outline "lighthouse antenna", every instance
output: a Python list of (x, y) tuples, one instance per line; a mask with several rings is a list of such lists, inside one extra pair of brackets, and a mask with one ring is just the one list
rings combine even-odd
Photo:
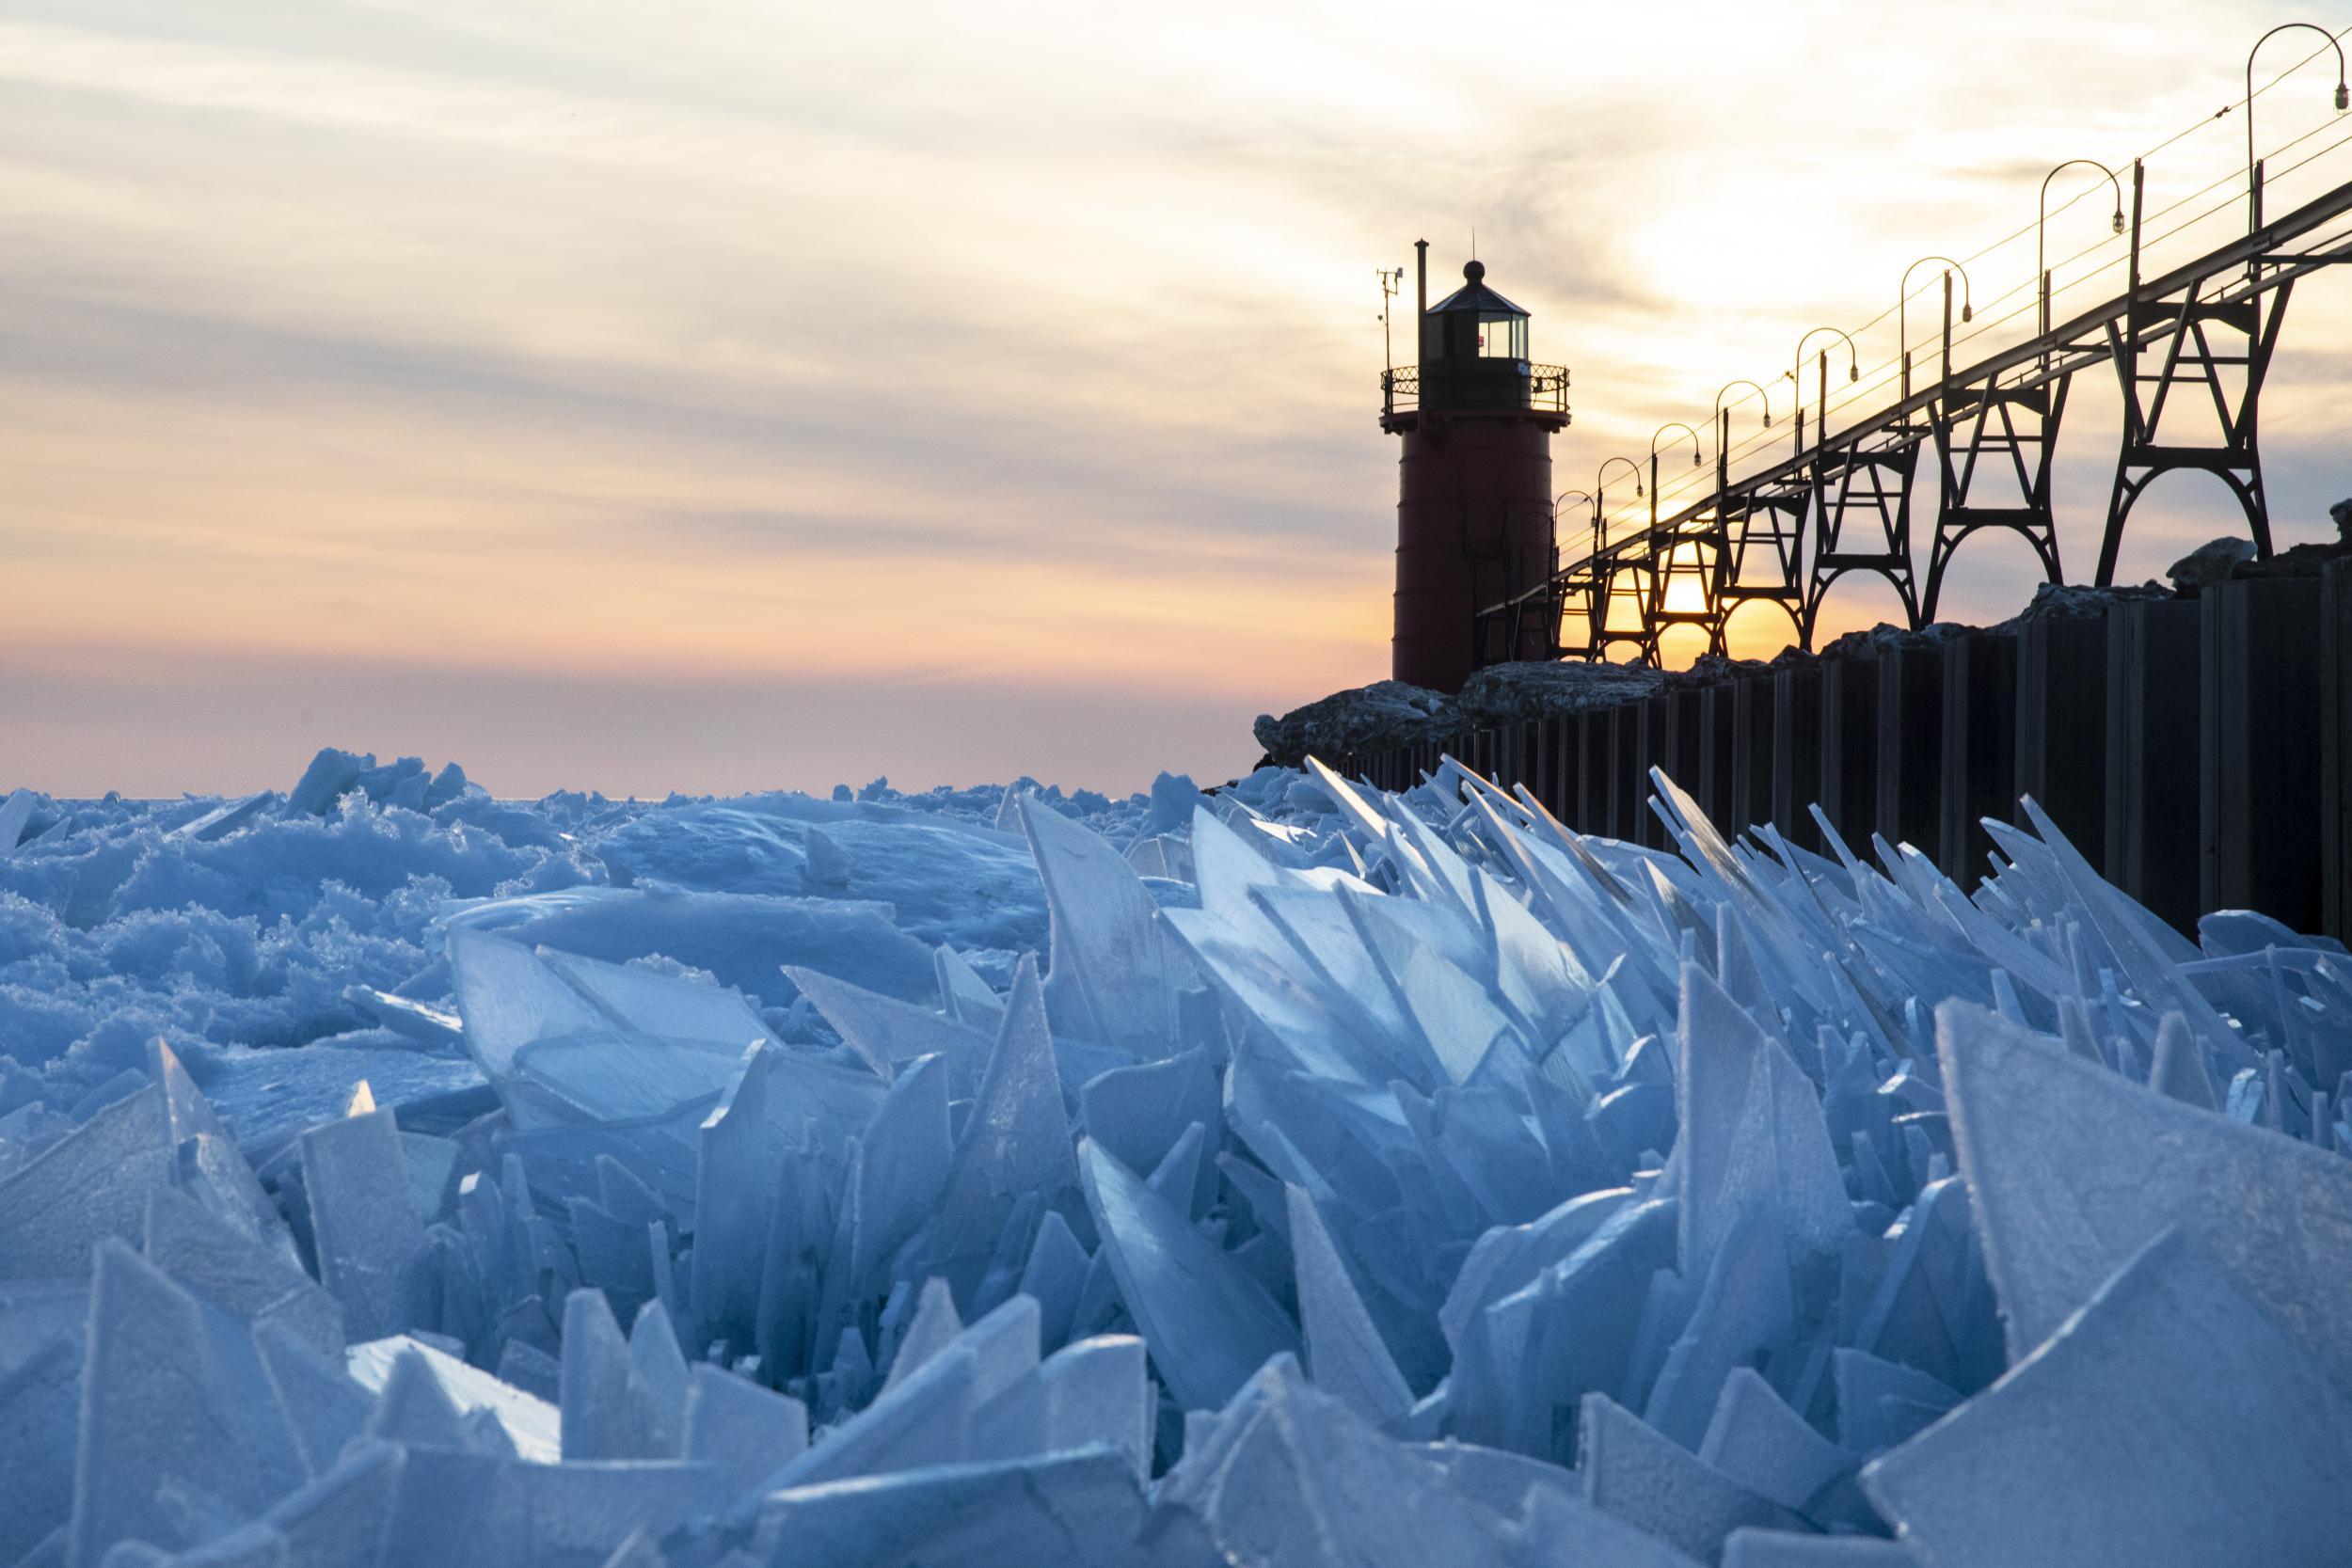
[(1376, 270), (1376, 277), (1382, 292), (1383, 301), (1379, 319), (1383, 327), (1384, 359), (1384, 371), (1392, 374), (1393, 369), (1391, 326), (1391, 302), (1401, 288), (1404, 268)]

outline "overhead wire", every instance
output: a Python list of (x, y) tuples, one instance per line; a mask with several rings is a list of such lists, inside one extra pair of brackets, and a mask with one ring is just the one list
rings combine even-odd
[[(1814, 410), (1817, 427), (1830, 415), (1851, 408), (1855, 404), (1869, 402), (1880, 389), (1899, 384), (1899, 361), (1877, 361), (1855, 382), (1826, 400), (1826, 408)], [(1981, 315), (1971, 332), (1954, 337), (1953, 348), (1994, 332), (2008, 323), (2037, 313), (2042, 303), (2038, 293), (1989, 320)], [(2240, 198), (2233, 194), (2169, 230), (2143, 239), (2143, 250), (2236, 205)], [(1678, 475), (1672, 483), (1661, 480), (1658, 486), (1661, 502), (1668, 497), (1691, 493), (1696, 482), (1688, 475)], [(1736, 460), (1765, 444), (1768, 438), (1761, 432), (1730, 448), (1727, 455)], [(2125, 256), (2067, 285), (2075, 288), (2111, 266), (2127, 260)], [(2306, 164), (2352, 140), (2350, 135), (2315, 153)], [(2078, 260), (2099, 246), (2091, 246), (2068, 260)], [(1995, 299), (2005, 299), (2018, 291), (2012, 289)], [(2053, 288), (2053, 301), (2064, 290)]]
[[(2232, 113), (2241, 111), (2252, 99), (2260, 99), (2302, 67), (2328, 54), (2329, 50), (2315, 50), (2288, 66), (2251, 93), (2250, 98), (2233, 99), (2215, 113), (2185, 127), (2129, 160), (2144, 164), (2150, 157), (2203, 130), (2207, 130)], [(2033, 231), (2038, 225), (2026, 225), (1972, 254), (1964, 261), (1977, 261)], [(2086, 198), (2097, 187), (2093, 185), (2074, 195), (2046, 215), (2055, 215)], [(2352, 27), (2330, 36), (2337, 41), (2352, 37)]]
[[(2096, 191), (2094, 182), (2038, 217), (2036, 224), (2026, 224), (1960, 260), (1961, 267), (1978, 261), (2031, 233), (2048, 218), (2062, 214)], [(2246, 105), (2248, 99), (2235, 99), (2213, 115), (2189, 124), (2138, 154), (2129, 162), (2143, 164), (2156, 153), (2211, 126)], [(2303, 67), (2330, 51), (2313, 50), (2254, 90), (2252, 98), (2258, 100)], [(1881, 324), (1898, 311), (1892, 308), (1882, 310), (1853, 330), (1858, 335)], [(1926, 284), (1902, 296), (1903, 304), (1928, 291), (1933, 284)], [(2332, 36), (2339, 40), (2352, 37), (2352, 27)], [(2235, 170), (2220, 179), (2235, 178)], [(2277, 150), (2296, 145), (2291, 141)]]
[[(1889, 386), (1899, 386), (1903, 344), (1891, 358), (1873, 361), (1866, 373), (1851, 345), (1854, 337), (1870, 331), (1899, 311), (1888, 307), (1848, 333), (1851, 372), (1848, 383), (1835, 397), (1823, 397), (1820, 415), (1850, 409)], [(2236, 193), (2151, 236), (2146, 228), (2223, 186), (2240, 182), (2244, 172), (2233, 168), (2141, 217), (2140, 253), (2237, 204), (2243, 198)], [(1968, 331), (1954, 336), (1950, 345), (1956, 349), (2041, 309), (2040, 277), (2017, 283), (1986, 300)], [(2288, 66), (2243, 98), (2158, 141), (2132, 160), (2139, 164), (2216, 123), (2275, 88), (2294, 73), (2330, 51), (2315, 50)], [(2118, 243), (2123, 236), (2109, 234), (2049, 264), (2052, 301), (2070, 290), (2077, 290), (2129, 259), (2128, 250), (2059, 284), (2058, 277), (2076, 263)], [(1977, 249), (1958, 264), (1979, 261), (2032, 232), (2097, 190), (2094, 182), (2024, 226)], [(1661, 513), (1668, 498), (1684, 496), (1712, 483), (1714, 464), (1657, 477), (1654, 500)], [(1726, 447), (1720, 461), (1733, 463), (1781, 438), (1767, 427)], [(2272, 184), (2352, 142), (2350, 134), (2332, 141), (2266, 177)], [(2321, 135), (2331, 122), (2323, 122), (2274, 147), (2263, 159), (2265, 164)], [(1640, 520), (1648, 506), (1622, 504), (1603, 511), (1603, 527), (1630, 515)], [(1785, 373), (1767, 385), (1792, 380), (1797, 420), (1804, 416), (1803, 386), (1792, 373)], [(1901, 308), (1938, 286), (1931, 281), (1899, 296)], [(2010, 309), (1997, 309), (2021, 293), (2028, 297)], [(1637, 483), (1637, 501), (1652, 500)], [(2330, 39), (2352, 38), (2351, 27)]]

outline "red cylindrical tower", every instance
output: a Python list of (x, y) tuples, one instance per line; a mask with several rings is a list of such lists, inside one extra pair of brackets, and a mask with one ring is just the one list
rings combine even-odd
[[(1569, 422), (1565, 369), (1529, 363), (1528, 314), (1485, 284), (1483, 264), (1470, 261), (1461, 291), (1419, 312), (1420, 365), (1388, 372), (1382, 428), (1402, 436), (1392, 673), (1399, 680), (1452, 694), (1483, 663), (1552, 657), (1557, 617), (1550, 612), (1548, 586), (1555, 567), (1549, 436)], [(1518, 611), (1483, 614), (1518, 600)]]

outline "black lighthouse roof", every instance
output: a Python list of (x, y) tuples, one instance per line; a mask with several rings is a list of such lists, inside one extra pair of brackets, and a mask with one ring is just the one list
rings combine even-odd
[(1482, 262), (1472, 260), (1464, 266), (1465, 286), (1429, 308), (1429, 314), (1473, 312), (1487, 315), (1506, 314), (1525, 318), (1529, 313), (1484, 283), (1485, 268)]

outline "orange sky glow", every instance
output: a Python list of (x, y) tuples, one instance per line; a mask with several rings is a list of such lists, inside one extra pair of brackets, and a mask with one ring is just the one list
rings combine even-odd
[[(1706, 431), (1704, 466), (1661, 439), (1670, 510), (1710, 482), (1714, 388), (1742, 375), (1772, 388), (1773, 428), (1735, 404), (1735, 472), (1786, 451), (1791, 349), (1817, 324), (1857, 333), (1859, 380), (1832, 386), (1832, 423), (1886, 400), (1899, 277), (1925, 251), (1964, 256), (1988, 347), (2027, 293), (2036, 186), (2065, 157), (2129, 158), (2201, 122), (2148, 166), (2184, 256), (2243, 224), (2227, 182), (2243, 158), (2243, 51), (2284, 12), (2210, 0), (2051, 7), (1989, 0), (1968, 15), (1837, 0), (1641, 8), (1490, 3), (1462, 30), (1399, 4), (782, 8), (745, 1), (492, 0), (462, 8), (352, 0), (26, 0), (0, 30), (0, 786), (149, 794), (285, 786), (318, 744), (458, 760), (498, 793), (691, 791), (1046, 778), (1069, 786), (1140, 789), (1161, 767), (1222, 779), (1251, 763), (1250, 718), (1387, 674), (1396, 450), (1376, 426), (1381, 342), (1375, 273), (1431, 240), (1433, 293), (1448, 288), (1475, 233), (1495, 285), (1533, 311), (1533, 356), (1573, 368), (1575, 421), (1552, 448), (1562, 491), (1677, 420)], [(2322, 536), (2326, 504), (2352, 492), (2352, 275), (2300, 284), (2263, 417), (2280, 544)], [(2352, 177), (2329, 61), (2301, 66), (2256, 104), (2261, 142), (2289, 143), (2273, 205)], [(2058, 484), (2070, 567), (2088, 567), (2114, 456), (2115, 389), (2078, 390)], [(2060, 296), (2088, 303), (2119, 276), (2104, 179), (2078, 169), (2051, 188)], [(2123, 563), (2137, 578), (2239, 522), (2192, 478), (2150, 495)], [(1991, 540), (1962, 554), (1945, 614), (1998, 620), (2031, 592), (2025, 548)], [(1830, 602), (1821, 637), (1893, 614), (1892, 594), (1861, 587)], [(1766, 613), (1736, 622), (1735, 652), (1769, 655), (1787, 635)], [(2265, 51), (2259, 85), (2319, 46), (2307, 33)], [(1618, 527), (1647, 515), (1620, 466), (1607, 497)], [(1928, 353), (1933, 294), (1914, 300), (1914, 351)]]

